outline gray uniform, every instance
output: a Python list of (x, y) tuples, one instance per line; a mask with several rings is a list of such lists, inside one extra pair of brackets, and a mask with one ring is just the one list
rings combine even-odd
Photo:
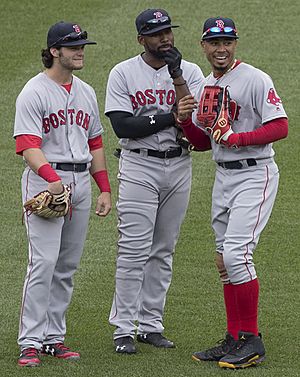
[[(40, 73), (27, 83), (17, 98), (14, 137), (25, 134), (37, 136), (42, 139), (41, 149), (48, 161), (55, 167), (57, 163), (86, 164), (86, 169), (82, 172), (57, 170), (57, 174), (61, 177), (63, 184), (70, 184), (72, 189), (72, 216), (67, 216), (63, 218), (46, 219), (33, 215), (24, 215), (29, 245), (29, 259), (23, 294), (18, 343), (22, 349), (30, 347), (40, 349), (43, 344), (50, 344), (64, 341), (66, 330), (65, 314), (71, 299), (73, 288), (73, 277), (80, 260), (86, 235), (91, 203), (91, 190), (89, 168), (92, 157), (89, 150), (88, 140), (102, 134), (103, 130), (100, 120), (95, 92), (90, 86), (74, 76), (70, 93), (51, 79), (44, 73)], [(43, 190), (47, 189), (48, 183), (26, 166), (22, 178), (22, 198), (24, 202)]]
[[(230, 149), (212, 141), (213, 160), (219, 163), (239, 161), (243, 168), (239, 169), (225, 168), (217, 164), (216, 174), (212, 197), (212, 224), (216, 238), (216, 246), (217, 252), (222, 253), (224, 262), (230, 281), (236, 284), (244, 283), (256, 278), (256, 273), (253, 261), (253, 252), (258, 242), (261, 233), (270, 217), (277, 192), (279, 176), (278, 168), (274, 160), (274, 151), (271, 144), (242, 147), (237, 149)], [(217, 80), (211, 73), (201, 85), (195, 99), (199, 100), (204, 86), (209, 85), (228, 86), (231, 99), (231, 108), (235, 108), (236, 113), (232, 131), (239, 133), (253, 131), (265, 123), (274, 119), (286, 117), (281, 101), (277, 94), (271, 79), (267, 74), (245, 63), (240, 64)], [(197, 124), (196, 112), (193, 112), (193, 122)]]
[[(165, 151), (178, 146), (176, 141), (177, 131), (175, 127), (170, 127), (146, 137), (135, 139), (119, 139), (122, 150), (119, 166), (119, 194), (117, 206), (119, 222), (118, 226), (119, 234), (115, 292), (109, 320), (111, 324), (116, 326), (114, 337), (134, 336), (136, 328), (135, 321), (138, 320), (138, 334), (163, 332), (163, 314), (167, 291), (171, 282), (173, 254), (180, 227), (185, 215), (189, 199), (191, 180), (191, 161), (188, 151), (184, 149), (181, 156), (173, 158), (160, 158), (148, 156), (147, 150)], [(170, 113), (175, 102), (175, 91), (166, 65), (157, 70), (149, 66), (140, 55), (116, 65), (111, 72), (108, 79), (105, 113), (120, 111), (131, 113), (135, 116), (150, 116), (158, 114)], [(203, 77), (200, 67), (183, 60), (181, 66), (192, 94), (199, 85)], [(136, 154), (133, 149), (140, 149), (142, 153)]]

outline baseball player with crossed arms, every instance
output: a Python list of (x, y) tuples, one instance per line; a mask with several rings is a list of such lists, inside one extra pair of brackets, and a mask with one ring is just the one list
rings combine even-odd
[(73, 288), (73, 276), (80, 261), (86, 236), (91, 204), (91, 192), (90, 173), (101, 191), (97, 200), (96, 215), (105, 216), (110, 212), (111, 206), (110, 187), (108, 178), (102, 141), (103, 128), (100, 121), (97, 100), (94, 90), (87, 84), (72, 74), (73, 70), (81, 70), (84, 64), (84, 45), (97, 43), (87, 40), (87, 33), (74, 23), (59, 22), (49, 28), (47, 40), (47, 48), (42, 51), (42, 60), (46, 69), (28, 81), (17, 98), (14, 135), (16, 142), (16, 153), (24, 157), (26, 165), (22, 178), (22, 197), (23, 203), (45, 189), (54, 195), (63, 191), (63, 183), (71, 187), (71, 198), (72, 211), (64, 217), (52, 218), (44, 218), (32, 213), (24, 213), (29, 245), (29, 258), (23, 293), (18, 342), (21, 349), (18, 365), (32, 367), (40, 365), (40, 353), (51, 355), (58, 358), (75, 360), (80, 358), (80, 353), (71, 350), (64, 345), (66, 330), (66, 312), (71, 299)]
[[(279, 176), (278, 168), (274, 160), (274, 151), (271, 143), (286, 137), (288, 132), (287, 116), (270, 77), (260, 70), (235, 58), (238, 35), (234, 22), (230, 18), (217, 17), (207, 19), (204, 24), (201, 45), (205, 55), (212, 67), (212, 71), (201, 84), (195, 97), (191, 95), (186, 96), (178, 102), (178, 120), (187, 138), (200, 150), (212, 149), (213, 159), (216, 163), (216, 173), (212, 196), (212, 224), (216, 241), (216, 264), (223, 286), (227, 323), (227, 332), (224, 339), (219, 345), (193, 354), (193, 359), (199, 361), (218, 361), (220, 367), (236, 369), (259, 364), (265, 359), (265, 349), (258, 328), (259, 283), (253, 260), (253, 253), (263, 230), (269, 220), (277, 192)], [(230, 103), (225, 100), (220, 110), (220, 99), (213, 98), (211, 103), (210, 95), (215, 89), (219, 94), (219, 89), (228, 91), (231, 97)], [(220, 112), (211, 123), (213, 112), (217, 107)], [(228, 122), (226, 113), (229, 109)]]
[(114, 334), (115, 352), (126, 354), (132, 354), (136, 352), (134, 340), (136, 329), (138, 342), (164, 348), (175, 348), (174, 343), (163, 336), (163, 314), (167, 291), (171, 282), (173, 255), (181, 224), (185, 215), (189, 198), (191, 182), (191, 159), (188, 149), (179, 145), (178, 135), (182, 133), (176, 128), (176, 117), (173, 108), (176, 101), (174, 88), (183, 70), (191, 92), (200, 85), (203, 75), (199, 67), (181, 59), (180, 53), (174, 46), (174, 38), (170, 16), (164, 9), (147, 9), (137, 16), (136, 23), (139, 44), (144, 48), (144, 53), (117, 64), (111, 71), (108, 80), (105, 113), (109, 118), (122, 147), (119, 166), (119, 194), (117, 206), (119, 234), (115, 292), (109, 320), (116, 328)]

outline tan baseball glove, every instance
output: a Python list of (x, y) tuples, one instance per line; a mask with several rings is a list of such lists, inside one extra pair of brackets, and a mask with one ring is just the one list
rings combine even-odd
[(227, 87), (213, 86), (205, 86), (199, 103), (197, 115), (197, 119), (201, 126), (211, 135), (213, 139), (216, 143), (221, 144), (227, 145), (227, 141), (229, 136), (233, 133), (231, 126), (233, 122), (230, 113), (230, 96)]
[(27, 201), (23, 205), (27, 214), (31, 214), (32, 213), (38, 216), (46, 218), (50, 218), (63, 217), (69, 212), (71, 204), (71, 190), (69, 185), (63, 185), (63, 192), (59, 194), (53, 194), (46, 190), (43, 191), (34, 196), (33, 198)]

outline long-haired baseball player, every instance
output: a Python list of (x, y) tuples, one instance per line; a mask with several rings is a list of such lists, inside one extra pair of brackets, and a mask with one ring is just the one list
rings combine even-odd
[(139, 43), (145, 50), (139, 55), (117, 64), (110, 73), (108, 81), (105, 113), (109, 118), (122, 148), (119, 167), (119, 194), (117, 208), (119, 221), (118, 226), (119, 234), (115, 292), (109, 320), (115, 326), (114, 339), (116, 352), (131, 354), (137, 351), (133, 340), (137, 329), (137, 341), (163, 348), (174, 348), (174, 343), (163, 336), (163, 315), (167, 292), (171, 282), (173, 255), (181, 224), (185, 215), (189, 199), (191, 180), (191, 160), (188, 149), (180, 144), (173, 108), (176, 101), (174, 86), (183, 71), (191, 91), (199, 85), (203, 77), (201, 70), (198, 66), (181, 59), (179, 51), (174, 48), (174, 38), (170, 16), (164, 9), (147, 9), (137, 16), (136, 23)]
[(193, 360), (218, 361), (220, 367), (236, 369), (244, 368), (261, 363), (265, 358), (265, 349), (258, 327), (259, 282), (253, 260), (253, 253), (260, 236), (270, 217), (277, 192), (279, 177), (278, 168), (274, 160), (273, 142), (285, 138), (288, 133), (288, 121), (280, 98), (276, 93), (272, 79), (264, 72), (235, 58), (238, 35), (234, 22), (230, 18), (217, 17), (207, 19), (204, 23), (201, 46), (213, 70), (200, 86), (196, 96), (189, 95), (181, 99), (178, 106), (178, 120), (188, 139), (199, 149), (206, 149), (211, 145), (216, 168), (215, 181), (212, 194), (212, 225), (216, 240), (216, 264), (223, 284), (227, 323), (227, 332), (224, 340), (217, 346), (193, 354)]
[(110, 188), (102, 143), (103, 128), (100, 121), (97, 100), (94, 90), (87, 84), (72, 74), (73, 70), (81, 70), (84, 64), (84, 46), (95, 43), (87, 39), (87, 32), (82, 30), (78, 24), (72, 23), (60, 22), (50, 27), (47, 39), (47, 48), (42, 51), (42, 60), (46, 69), (28, 81), (17, 98), (14, 135), (16, 139), (16, 153), (23, 156), (26, 165), (22, 178), (22, 195), (23, 203), (32, 198), (42, 191), (47, 190), (52, 194), (59, 194), (63, 189), (63, 185), (68, 185), (71, 189), (71, 210), (65, 217), (45, 218), (29, 212), (24, 214), (29, 246), (29, 258), (23, 293), (18, 342), (21, 349), (21, 354), (18, 361), (18, 365), (31, 367), (40, 365), (40, 353), (63, 359), (79, 359), (80, 354), (71, 350), (64, 344), (66, 332), (66, 312), (71, 299), (73, 288), (73, 276), (80, 261), (86, 236), (91, 204), (91, 194), (90, 173), (101, 191), (97, 200), (96, 215), (105, 216), (110, 212), (111, 206)]

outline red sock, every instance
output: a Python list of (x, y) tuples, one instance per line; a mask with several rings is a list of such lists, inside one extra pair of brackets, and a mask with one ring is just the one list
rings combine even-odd
[(259, 288), (259, 284), (258, 279), (255, 279), (246, 283), (235, 285), (234, 286), (235, 297), (237, 310), (240, 323), (240, 331), (250, 332), (258, 336), (258, 310)]
[(240, 326), (239, 315), (238, 309), (236, 301), (235, 288), (236, 286), (230, 283), (228, 284), (224, 284), (223, 288), (224, 296), (224, 300), (226, 309), (227, 325), (227, 330), (237, 341), (238, 337), (238, 333), (241, 328)]

